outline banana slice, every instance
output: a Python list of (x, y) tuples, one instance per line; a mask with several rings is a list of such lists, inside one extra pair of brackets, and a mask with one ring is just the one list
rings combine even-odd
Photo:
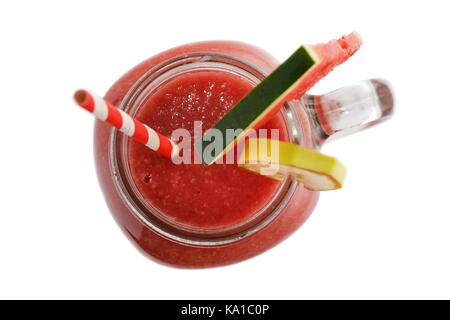
[(267, 139), (248, 139), (245, 144), (245, 148), (241, 154), (238, 164), (242, 169), (248, 170), (281, 181), (288, 175), (292, 177), (303, 184), (305, 188), (314, 191), (318, 191), (333, 190), (341, 188), (346, 174), (346, 169), (337, 159), (313, 150), (305, 148), (295, 144), (279, 141)]

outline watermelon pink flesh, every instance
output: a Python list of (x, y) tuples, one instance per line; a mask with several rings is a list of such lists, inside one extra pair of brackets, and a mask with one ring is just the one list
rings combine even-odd
[(301, 98), (311, 87), (324, 77), (338, 65), (342, 64), (344, 62), (349, 58), (359, 49), (363, 42), (361, 37), (357, 32), (353, 32), (336, 40), (332, 40), (327, 43), (323, 43), (314, 45), (307, 45), (308, 50), (313, 52), (317, 61), (313, 68), (304, 76), (303, 80), (298, 83), (295, 88), (280, 101), (275, 108), (274, 108), (258, 121), (254, 127), (256, 129), (263, 125), (277, 113), (285, 102)]
[(313, 50), (316, 56), (319, 60), (318, 64), (313, 68), (295, 90), (287, 95), (286, 101), (297, 99), (299, 99), (315, 84), (324, 77), (338, 65), (342, 64), (358, 50), (362, 44), (362, 38), (357, 32), (353, 32), (348, 35), (342, 37), (336, 40), (332, 40), (327, 43), (312, 45), (307, 45), (306, 47)]

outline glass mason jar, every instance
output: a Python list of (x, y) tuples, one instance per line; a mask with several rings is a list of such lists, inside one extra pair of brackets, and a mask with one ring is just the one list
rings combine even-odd
[[(272, 198), (257, 212), (248, 219), (233, 226), (211, 229), (181, 225), (164, 217), (164, 213), (145, 201), (131, 178), (128, 156), (128, 138), (104, 122), (96, 121), (94, 141), (95, 163), (101, 187), (110, 211), (123, 231), (138, 249), (147, 256), (161, 263), (176, 267), (193, 268), (212, 267), (230, 264), (250, 258), (263, 252), (276, 245), (300, 227), (312, 212), (318, 199), (319, 193), (305, 189), (302, 184), (287, 178), (281, 183)], [(244, 79), (254, 86), (278, 66), (278, 62), (266, 52), (247, 44), (228, 41), (213, 41), (188, 44), (160, 53), (136, 66), (120, 78), (109, 90), (105, 96), (106, 100), (133, 115), (161, 85), (180, 75), (197, 70), (211, 70), (231, 73)], [(382, 80), (369, 80), (320, 96), (305, 96), (302, 100), (286, 103), (279, 115), (289, 141), (310, 148), (317, 149), (330, 138), (356, 131), (385, 119), (392, 114), (393, 100), (389, 86)]]

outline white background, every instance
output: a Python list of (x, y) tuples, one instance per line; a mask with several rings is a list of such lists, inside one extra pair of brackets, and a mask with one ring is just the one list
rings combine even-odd
[[(450, 222), (449, 127), (450, 111), (448, 78), (450, 45), (448, 40), (449, 20), (445, 1), (212, 1), (9, 1), (0, 3), (0, 90), (1, 94), (0, 151), (0, 298), (225, 298), (389, 298), (450, 298)], [(338, 157), (349, 169), (344, 189), (323, 194), (314, 214), (299, 231), (275, 248), (253, 259), (227, 267), (203, 270), (181, 270), (162, 266), (143, 257), (123, 235), (109, 214), (97, 182), (93, 164), (92, 141), (93, 117), (76, 107), (70, 98), (74, 90), (84, 86), (102, 95), (116, 79), (137, 63), (165, 49), (193, 41), (217, 39), (232, 39), (251, 43), (270, 51), (279, 61), (287, 58), (300, 44), (322, 42), (357, 29), (366, 42), (357, 54), (313, 88), (312, 93), (322, 93), (364, 78), (379, 77), (388, 79), (396, 90), (397, 112), (394, 118), (380, 126), (325, 146), (323, 152)]]

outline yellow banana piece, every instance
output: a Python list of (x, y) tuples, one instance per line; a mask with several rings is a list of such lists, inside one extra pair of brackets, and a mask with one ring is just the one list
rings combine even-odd
[(302, 147), (296, 144), (267, 139), (248, 139), (245, 144), (245, 148), (241, 154), (238, 164), (241, 168), (281, 181), (285, 176), (289, 175), (303, 184), (309, 190), (316, 191), (333, 190), (341, 188), (346, 174), (346, 169), (337, 159), (323, 154), (317, 151)]

